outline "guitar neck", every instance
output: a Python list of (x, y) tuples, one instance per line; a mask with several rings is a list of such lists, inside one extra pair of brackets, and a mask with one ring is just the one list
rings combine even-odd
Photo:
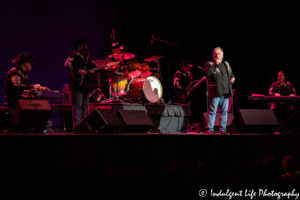
[(89, 70), (87, 71), (91, 73), (93, 72), (101, 69), (106, 67), (108, 65), (104, 65), (102, 66), (96, 67)]
[(204, 82), (205, 79), (203, 78), (193, 86), (189, 91), (190, 92), (191, 92), (203, 82)]

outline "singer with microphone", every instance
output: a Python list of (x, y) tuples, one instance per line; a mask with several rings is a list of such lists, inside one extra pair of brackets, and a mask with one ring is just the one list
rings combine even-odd
[(227, 61), (224, 61), (224, 53), (221, 47), (216, 47), (212, 52), (213, 57), (212, 61), (205, 62), (205, 71), (208, 82), (208, 99), (209, 103), (208, 116), (208, 121), (206, 129), (208, 133), (214, 133), (214, 126), (217, 109), (218, 106), (220, 106), (220, 125), (219, 129), (221, 134), (227, 134), (226, 126), (227, 120), (227, 114), (229, 98), (232, 94), (232, 85), (234, 84), (235, 80), (232, 69), (230, 65)]
[(84, 37), (79, 39), (78, 39), (73, 42), (73, 46), (75, 50), (69, 56), (65, 62), (64, 66), (69, 70), (69, 88), (71, 91), (72, 108), (72, 112), (73, 128), (88, 114), (89, 101), (90, 91), (90, 74), (87, 74), (87, 69), (89, 69), (97, 67), (93, 62), (89, 54), (90, 50), (94, 50), (88, 47), (90, 43)]

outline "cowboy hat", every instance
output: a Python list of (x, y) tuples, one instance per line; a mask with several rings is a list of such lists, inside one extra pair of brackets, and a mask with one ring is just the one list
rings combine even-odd
[(183, 61), (182, 63), (182, 67), (193, 67), (193, 64), (190, 64), (190, 61)]
[(75, 50), (76, 49), (80, 46), (86, 44), (88, 47), (90, 44), (91, 43), (87, 41), (85, 37), (78, 39), (73, 42), (73, 46)]
[(14, 58), (12, 61), (12, 63), (17, 63), (15, 62), (21, 63), (27, 61), (37, 61), (35, 58), (30, 56), (30, 53), (22, 53), (17, 56), (19, 57)]

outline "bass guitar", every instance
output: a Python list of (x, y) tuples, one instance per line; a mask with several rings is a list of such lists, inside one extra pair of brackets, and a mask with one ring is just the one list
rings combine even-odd
[(205, 76), (199, 80), (194, 86), (192, 86), (193, 82), (190, 83), (186, 90), (188, 92), (179, 91), (178, 96), (179, 94), (179, 97), (180, 103), (185, 104), (190, 101), (190, 97), (192, 96), (192, 91), (200, 85), (201, 83), (206, 81), (206, 76)]

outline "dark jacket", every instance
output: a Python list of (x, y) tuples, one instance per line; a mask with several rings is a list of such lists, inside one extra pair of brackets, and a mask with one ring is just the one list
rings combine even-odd
[[(82, 75), (81, 75), (77, 72), (84, 69), (87, 57), (87, 55), (82, 55), (77, 51), (75, 51), (70, 54), (65, 63), (65, 67), (69, 70), (69, 86), (70, 90), (73, 88), (77, 88), (85, 92), (87, 92), (89, 91), (90, 83), (90, 78), (84, 78), (83, 81), (82, 85), (80, 85)], [(93, 62), (91, 58), (90, 56), (87, 63), (86, 70), (88, 70), (97, 67)]]
[(5, 95), (6, 103), (7, 101), (9, 107), (14, 108), (15, 108), (16, 105), (18, 101), (18, 99), (22, 99), (22, 97), (21, 95), (26, 88), (28, 90), (34, 88), (33, 84), (32, 86), (30, 80), (30, 79), (27, 72), (23, 71), (20, 67), (16, 66), (9, 70), (6, 77), (4, 92), (5, 90)]
[[(212, 98), (219, 97), (223, 96), (224, 90), (224, 85), (222, 79), (222, 75), (219, 69), (217, 68), (215, 63), (211, 61), (209, 61), (205, 63), (205, 69), (206, 75), (208, 82), (208, 98)], [(227, 61), (223, 61), (227, 71), (228, 78), (229, 82), (231, 78), (234, 78), (234, 76), (230, 65)], [(232, 87), (233, 83), (230, 82), (229, 85), (229, 95), (232, 96)]]

